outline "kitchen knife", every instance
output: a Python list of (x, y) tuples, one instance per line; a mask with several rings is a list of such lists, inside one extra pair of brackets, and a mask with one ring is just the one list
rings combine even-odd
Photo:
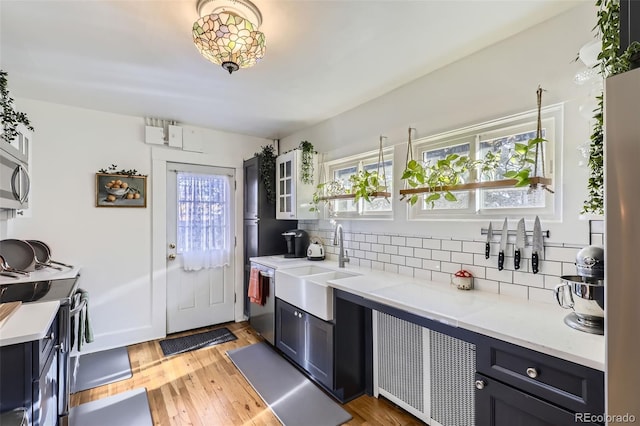
[(538, 216), (536, 216), (534, 224), (533, 237), (532, 258), (531, 262), (532, 268), (532, 272), (536, 275), (539, 271), (539, 259), (543, 254), (543, 238), (541, 226)]
[(498, 269), (503, 271), (504, 266), (504, 262), (505, 250), (507, 245), (508, 235), (508, 225), (507, 218), (505, 218), (502, 229), (501, 236), (500, 245), (500, 249), (498, 257)]
[(516, 270), (520, 269), (521, 254), (525, 247), (526, 243), (526, 234), (524, 218), (521, 218), (517, 224), (516, 239), (516, 247), (514, 255), (514, 267)]
[(489, 259), (490, 255), (490, 244), (493, 236), (492, 223), (490, 222), (487, 233), (487, 239), (485, 247), (485, 259)]

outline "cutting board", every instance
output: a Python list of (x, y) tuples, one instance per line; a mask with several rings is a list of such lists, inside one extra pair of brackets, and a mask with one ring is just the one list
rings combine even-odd
[(16, 302), (0, 303), (0, 329), (4, 325), (12, 314), (17, 311), (20, 306), (21, 306), (22, 302), (18, 301), (14, 301)]

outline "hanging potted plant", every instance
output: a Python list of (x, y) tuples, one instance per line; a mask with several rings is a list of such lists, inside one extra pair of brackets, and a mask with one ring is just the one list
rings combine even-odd
[(8, 74), (4, 71), (0, 69), (0, 121), (2, 124), (2, 132), (0, 138), (7, 142), (13, 141), (18, 135), (17, 127), (20, 123), (32, 131), (34, 130), (30, 123), (30, 122), (25, 113), (15, 111), (13, 104), (14, 100), (9, 95), (7, 78)]
[(265, 145), (260, 152), (253, 154), (258, 158), (259, 168), (259, 175), (264, 187), (267, 201), (271, 204), (275, 202), (276, 196), (275, 187), (276, 159), (273, 145)]
[(316, 153), (314, 150), (314, 145), (305, 140), (300, 142), (299, 149), (303, 150), (302, 151), (302, 161), (300, 175), (300, 179), (303, 184), (313, 184), (314, 179), (313, 178), (314, 173), (313, 158)]

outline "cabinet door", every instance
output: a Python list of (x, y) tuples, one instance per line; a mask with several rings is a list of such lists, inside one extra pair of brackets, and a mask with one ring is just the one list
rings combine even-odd
[(43, 370), (40, 377), (33, 384), (33, 410), (32, 417), (34, 426), (54, 426), (58, 424), (58, 398), (57, 391), (58, 369), (58, 350), (52, 350)]
[(259, 178), (259, 161), (257, 157), (255, 157), (248, 160), (244, 161), (243, 165), (244, 177), (244, 182), (243, 186), (244, 190), (244, 216), (244, 220), (258, 218), (258, 207), (259, 209), (258, 200)]
[[(476, 378), (476, 426), (549, 426), (568, 425), (576, 423), (576, 414), (534, 397), (519, 390), (477, 373)], [(595, 424), (586, 422), (581, 424)]]
[(304, 361), (303, 355), (305, 343), (304, 336), (304, 312), (301, 310), (277, 298), (276, 299), (276, 347), (298, 364), (302, 365)]
[(333, 349), (333, 338), (334, 326), (330, 323), (317, 318), (310, 314), (305, 313), (305, 336), (306, 348), (303, 353), (304, 361), (303, 368), (309, 372), (314, 377), (331, 389), (333, 388), (334, 381), (333, 368), (334, 364)]
[(277, 157), (276, 172), (277, 177), (276, 188), (276, 219), (294, 219), (296, 216), (295, 205), (296, 207), (295, 192), (296, 177), (295, 168), (296, 150), (287, 153)]

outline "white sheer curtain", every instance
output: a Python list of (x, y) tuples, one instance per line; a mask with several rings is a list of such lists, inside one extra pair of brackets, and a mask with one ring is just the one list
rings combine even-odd
[(225, 175), (212, 175), (178, 172), (177, 177), (177, 250), (183, 257), (183, 268), (187, 271), (195, 271), (205, 268), (215, 268), (228, 265), (231, 253), (230, 234), (230, 178)]

